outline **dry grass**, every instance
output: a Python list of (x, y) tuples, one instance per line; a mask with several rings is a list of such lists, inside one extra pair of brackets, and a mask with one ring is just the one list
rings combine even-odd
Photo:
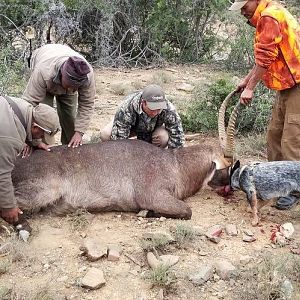
[(169, 244), (170, 244), (170, 240), (169, 237), (163, 234), (155, 234), (151, 239), (149, 238), (143, 238), (141, 241), (141, 247), (146, 251), (150, 251), (154, 250), (155, 251), (159, 250), (163, 250), (163, 248)]
[(163, 84), (171, 82), (173, 79), (172, 75), (169, 74), (165, 72), (161, 71), (160, 71), (156, 73), (152, 76), (152, 81), (154, 84), (163, 85)]
[[(241, 295), (243, 295), (243, 300), (272, 300), (297, 299), (295, 295), (299, 295), (300, 291), (299, 281), (300, 267), (300, 257), (289, 253), (276, 255), (269, 253), (267, 253), (259, 260), (255, 266), (248, 270), (245, 270), (241, 272), (238, 280), (234, 299), (240, 299)], [(292, 290), (288, 287), (292, 285)], [(292, 295), (288, 296), (291, 291)]]
[(135, 81), (131, 83), (135, 90), (141, 90), (147, 85), (141, 80), (135, 80)]
[(67, 219), (70, 224), (72, 229), (75, 230), (83, 230), (89, 223), (87, 216), (90, 213), (84, 209), (78, 209), (73, 213), (68, 215), (67, 218)]
[(161, 265), (157, 267), (150, 271), (150, 279), (151, 283), (155, 286), (168, 287), (174, 283), (175, 283), (175, 276), (172, 271), (173, 270), (170, 270), (169, 266), (163, 265)]
[(121, 83), (115, 83), (110, 85), (113, 94), (118, 95), (123, 95), (128, 94), (126, 93), (130, 90), (130, 86), (128, 84), (120, 82)]
[(192, 227), (185, 224), (177, 224), (174, 231), (174, 235), (176, 242), (180, 245), (185, 245), (190, 242), (194, 240), (196, 236), (196, 232), (195, 231)]
[(236, 149), (237, 157), (244, 156), (250, 156), (257, 157), (257, 159), (265, 159), (266, 157), (266, 138), (265, 134), (256, 134), (252, 135), (248, 135), (247, 137), (243, 137), (238, 140), (236, 145)]

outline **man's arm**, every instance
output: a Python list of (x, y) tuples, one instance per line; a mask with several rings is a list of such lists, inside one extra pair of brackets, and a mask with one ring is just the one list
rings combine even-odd
[(134, 107), (131, 107), (130, 103), (125, 102), (121, 107), (119, 107), (115, 115), (112, 129), (111, 138), (112, 140), (127, 139), (129, 138), (131, 129), (134, 125), (136, 120), (135, 112), (133, 108)]
[(11, 223), (17, 222), (19, 213), (23, 213), (19, 209), (17, 205), (16, 200), (14, 196), (14, 191), (12, 182), (11, 175), (18, 152), (22, 147), (22, 143), (13, 138), (1, 138), (0, 161), (0, 205), (1, 217), (8, 222)]
[(259, 81), (263, 78), (263, 76), (267, 71), (268, 70), (258, 65), (256, 65), (251, 73), (251, 75), (245, 87), (244, 88), (242, 93), (240, 97), (240, 102), (245, 105), (251, 103), (253, 96), (254, 90)]
[(272, 63), (273, 61), (277, 59), (279, 53), (279, 49), (278, 45), (282, 39), (280, 28), (278, 22), (274, 19), (267, 16), (263, 16), (257, 26), (256, 32), (255, 53), (255, 58), (256, 64), (239, 86), (244, 88), (242, 93), (240, 97), (240, 102), (243, 104), (248, 104), (252, 101), (253, 95), (254, 90), (257, 84), (263, 77)]
[(78, 110), (75, 122), (75, 131), (78, 132), (85, 133), (88, 127), (93, 114), (96, 94), (95, 82), (94, 75), (93, 71), (90, 73), (92, 73), (89, 79), (90, 80), (89, 84), (79, 88), (78, 91)]
[(96, 96), (95, 85), (94, 74), (92, 70), (89, 79), (89, 84), (78, 89), (78, 106), (77, 115), (75, 121), (75, 126), (74, 130), (75, 132), (68, 145), (70, 147), (77, 147), (82, 144), (82, 138), (88, 127), (94, 111), (95, 97)]
[(165, 112), (164, 120), (165, 128), (168, 131), (169, 135), (168, 147), (171, 148), (179, 148), (183, 146), (184, 144), (184, 134), (182, 125), (180, 117), (174, 107), (174, 109), (166, 111)]

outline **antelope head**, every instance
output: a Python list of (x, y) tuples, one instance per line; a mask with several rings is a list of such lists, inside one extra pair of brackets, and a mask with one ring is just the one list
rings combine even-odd
[(237, 103), (232, 112), (228, 122), (227, 131), (225, 125), (225, 114), (227, 106), (231, 98), (235, 95), (236, 91), (233, 91), (226, 97), (221, 106), (219, 110), (218, 123), (218, 129), (220, 145), (223, 153), (223, 157), (219, 158), (216, 164), (216, 169), (215, 174), (209, 184), (213, 188), (220, 187), (217, 191), (224, 196), (228, 195), (230, 191), (230, 177), (233, 169), (234, 157), (234, 143), (235, 125), (239, 110), (241, 106), (240, 102)]

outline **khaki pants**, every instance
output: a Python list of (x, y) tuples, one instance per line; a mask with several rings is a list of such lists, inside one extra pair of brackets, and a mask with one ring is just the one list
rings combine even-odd
[[(62, 144), (68, 144), (73, 136), (74, 134), (74, 126), (76, 115), (78, 99), (78, 94), (67, 94), (63, 95), (55, 95), (56, 101), (57, 111), (61, 127), (61, 140)], [(46, 97), (43, 102), (44, 103), (52, 107), (53, 107), (54, 95), (47, 93)], [(54, 138), (49, 137), (46, 140), (47, 144), (53, 145), (55, 141)]]
[(292, 88), (278, 92), (276, 101), (275, 101), (270, 122), (267, 131), (267, 147), (268, 159), (269, 161), (288, 160), (300, 160), (300, 84), (298, 84)]
[[(152, 135), (152, 139), (158, 139), (161, 148), (166, 148), (168, 144), (169, 136), (168, 131), (163, 127), (165, 126), (160, 126), (153, 131)], [(113, 125), (113, 120), (109, 123), (101, 130), (100, 135), (101, 141), (106, 141), (110, 140), (111, 136), (112, 129)], [(131, 132), (129, 137), (133, 137), (137, 135), (133, 132)]]

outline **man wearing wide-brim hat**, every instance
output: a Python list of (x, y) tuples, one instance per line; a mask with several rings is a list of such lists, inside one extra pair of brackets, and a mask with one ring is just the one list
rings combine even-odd
[(139, 139), (153, 144), (159, 147), (179, 148), (183, 146), (184, 142), (184, 135), (181, 120), (174, 106), (165, 98), (165, 94), (161, 87), (154, 84), (146, 86), (143, 90), (131, 94), (126, 97), (124, 101), (118, 109), (113, 120), (104, 128), (101, 131), (100, 137), (102, 141), (125, 139), (136, 136)]
[[(54, 96), (62, 130), (61, 135), (61, 140), (62, 144), (68, 144), (69, 146), (76, 147), (82, 144), (82, 136), (86, 131), (90, 122), (94, 110), (95, 94), (95, 82), (93, 69), (83, 56), (66, 45), (56, 44), (47, 44), (34, 51), (30, 63), (31, 75), (23, 95), (23, 99), (35, 105), (41, 102), (53, 106)], [(53, 140), (48, 142), (53, 144)]]
[[(277, 97), (272, 111), (272, 115), (267, 132), (267, 152), (269, 161), (292, 160), (300, 161), (300, 54), (300, 26), (295, 18), (278, 2), (271, 0), (250, 0), (246, 1), (236, 0), (229, 9), (240, 11), (250, 24), (256, 28), (254, 49), (255, 61), (255, 65), (253, 68), (237, 87), (237, 92), (241, 92), (240, 103), (247, 105), (252, 101), (254, 89), (260, 80), (269, 88), (277, 91)], [(278, 199), (276, 206), (279, 209), (288, 209), (299, 203), (300, 198), (290, 194), (288, 197), (282, 197)]]
[[(0, 133), (0, 216), (9, 223), (14, 223), (18, 221), (18, 216), (21, 212), (18, 207), (14, 196), (14, 192), (11, 175), (17, 157), (21, 152), (25, 142), (30, 144), (35, 140), (42, 139), (46, 134), (53, 137), (58, 131), (60, 126), (58, 117), (56, 111), (51, 107), (44, 104), (40, 104), (34, 107), (29, 103), (22, 99), (12, 97), (0, 96), (0, 121), (1, 119)], [(49, 150), (43, 143), (35, 145), (39, 148)]]

